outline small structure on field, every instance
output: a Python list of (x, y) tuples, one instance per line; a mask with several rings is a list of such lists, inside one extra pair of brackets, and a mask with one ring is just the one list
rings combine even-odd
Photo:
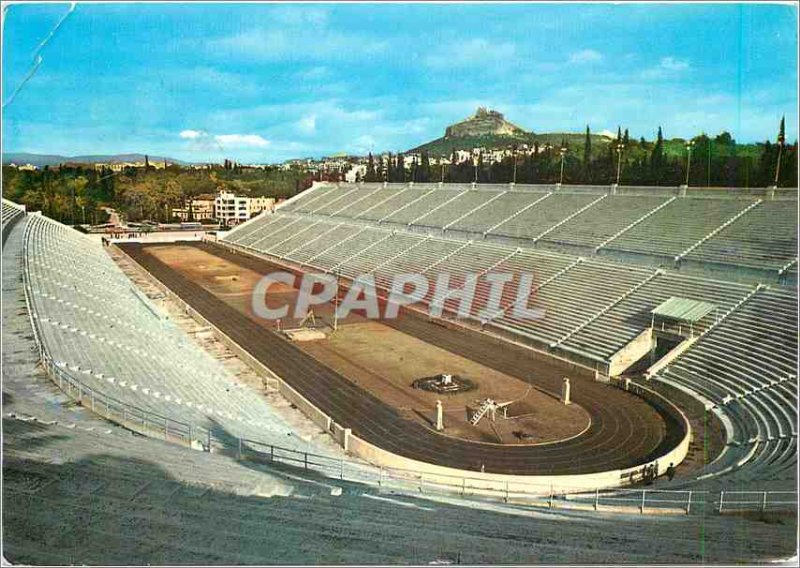
[(440, 374), (435, 376), (416, 379), (412, 384), (413, 388), (441, 394), (453, 394), (470, 391), (476, 388), (475, 383), (471, 380), (457, 375), (447, 374)]
[[(286, 337), (295, 342), (312, 341), (324, 339), (328, 336), (323, 329), (318, 328), (315, 316), (313, 310), (309, 310), (304, 318), (302, 319), (297, 328), (280, 330), (280, 320), (278, 320), (278, 330), (283, 332)], [(307, 325), (310, 320), (311, 326)]]

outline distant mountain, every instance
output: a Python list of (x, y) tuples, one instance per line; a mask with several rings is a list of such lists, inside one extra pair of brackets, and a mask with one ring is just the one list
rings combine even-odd
[[(407, 151), (415, 153), (425, 151), (432, 155), (447, 155), (456, 150), (467, 150), (477, 147), (491, 149), (524, 144), (531, 145), (535, 143), (557, 145), (564, 141), (571, 146), (582, 146), (585, 139), (585, 133), (535, 133), (524, 129), (506, 120), (503, 114), (480, 106), (473, 116), (447, 127), (444, 136)], [(608, 137), (592, 134), (592, 142), (608, 141)]]
[(466, 138), (478, 136), (496, 135), (497, 136), (525, 136), (526, 131), (514, 124), (506, 120), (502, 114), (496, 111), (487, 109), (483, 107), (479, 107), (474, 115), (465, 120), (447, 127), (445, 134), (445, 138)]
[[(39, 154), (28, 153), (5, 153), (2, 157), (2, 164), (8, 164), (12, 163), (19, 164), (31, 164), (38, 167), (57, 165), (61, 163), (84, 163), (88, 164), (101, 163), (142, 162), (145, 160), (145, 154), (132, 153), (128, 154), (104, 155), (92, 155), (70, 156)], [(147, 156), (150, 163), (161, 162), (165, 160), (170, 163), (186, 166), (187, 162), (167, 157), (148, 155)]]

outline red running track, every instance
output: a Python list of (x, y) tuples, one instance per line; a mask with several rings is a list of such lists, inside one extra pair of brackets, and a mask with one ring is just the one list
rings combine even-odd
[[(667, 414), (658, 411), (634, 395), (611, 386), (588, 379), (574, 378), (572, 400), (590, 413), (591, 425), (585, 433), (567, 441), (538, 446), (507, 446), (479, 443), (442, 436), (418, 423), (401, 417), (397, 410), (318, 361), (284, 338), (228, 304), (146, 251), (158, 245), (119, 244), (127, 254), (229, 337), (279, 376), (339, 424), (351, 428), (355, 435), (385, 450), (405, 457), (439, 465), (468, 470), (521, 475), (560, 475), (598, 472), (631, 467), (653, 459), (673, 448), (683, 436), (683, 427)], [(437, 346), (538, 386), (552, 393), (558, 393), (565, 368), (555, 362), (542, 361), (525, 348), (503, 343), (471, 331), (446, 328), (421, 318), (404, 317), (391, 324), (404, 332)], [(191, 243), (241, 267), (265, 273), (284, 268), (255, 257), (235, 253), (218, 245)]]

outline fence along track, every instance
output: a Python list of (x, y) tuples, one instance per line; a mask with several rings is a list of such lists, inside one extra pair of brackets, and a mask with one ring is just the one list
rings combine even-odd
[[(270, 464), (284, 464), (307, 471), (313, 471), (335, 480), (365, 484), (381, 489), (390, 488), (420, 494), (431, 493), (483, 498), (550, 508), (582, 509), (648, 513), (653, 512), (711, 512), (756, 511), (764, 512), (797, 510), (797, 492), (761, 491), (719, 492), (718, 497), (711, 499), (711, 493), (687, 490), (683, 491), (655, 490), (595, 491), (593, 497), (585, 494), (569, 495), (567, 491), (554, 492), (553, 488), (535, 484), (507, 483), (504, 489), (487, 488), (484, 480), (467, 476), (455, 476), (446, 484), (426, 478), (426, 474), (418, 471), (370, 466), (357, 462), (304, 452), (245, 438), (238, 438), (231, 446), (230, 437), (218, 438), (209, 429), (146, 410), (116, 399), (88, 386), (53, 361), (42, 342), (32, 307), (27, 251), (30, 226), (25, 226), (22, 249), (24, 297), (38, 355), (46, 374), (66, 395), (88, 410), (127, 429), (155, 438), (197, 449), (227, 455), (238, 459)], [(436, 473), (436, 479), (448, 476)]]

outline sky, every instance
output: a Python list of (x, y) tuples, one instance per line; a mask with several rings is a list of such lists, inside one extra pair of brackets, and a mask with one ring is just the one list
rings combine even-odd
[(479, 105), (495, 109), (520, 126), (535, 132), (582, 132), (588, 124), (594, 133), (628, 128), (631, 136), (653, 139), (659, 125), (668, 139), (729, 130), (738, 142), (775, 140), (781, 115), (786, 115), (788, 141), (797, 138), (797, 7), (789, 4), (316, 4), (6, 4), (3, 21), (3, 151), (71, 155), (140, 152), (199, 162), (231, 159), (246, 163), (270, 163), (298, 157), (405, 150), (443, 135), (446, 126), (470, 116)]

